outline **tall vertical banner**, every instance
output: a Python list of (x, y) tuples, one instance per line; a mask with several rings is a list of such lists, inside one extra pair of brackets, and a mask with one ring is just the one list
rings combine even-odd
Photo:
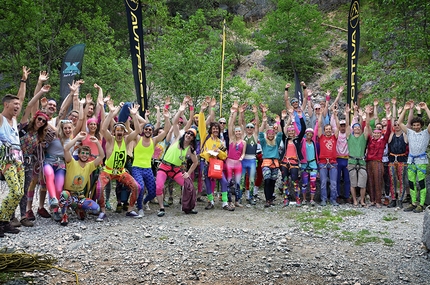
[(222, 44), (222, 48), (221, 67), (221, 71), (220, 90), (220, 119), (222, 116), (222, 106), (224, 79), (224, 67), (225, 53), (226, 35), (226, 21), (224, 18), (223, 25)]
[(60, 77), (60, 93), (61, 103), (70, 92), (68, 84), (72, 84), (73, 80), (75, 80), (75, 76), (81, 74), (82, 67), (85, 47), (85, 44), (76, 44), (70, 48), (66, 53), (63, 59)]
[(347, 102), (351, 107), (351, 111), (353, 110), (352, 105), (353, 103), (357, 103), (358, 88), (357, 83), (357, 78), (358, 56), (360, 36), (359, 21), (360, 21), (359, 12), (359, 0), (352, 0), (349, 12), (348, 21), (348, 63), (347, 86)]
[(128, 24), (130, 45), (130, 51), (132, 59), (133, 73), (134, 78), (137, 101), (140, 106), (140, 115), (144, 117), (144, 110), (148, 109), (147, 95), (145, 67), (144, 46), (143, 36), (142, 17), (142, 8), (140, 0), (124, 0), (125, 2), (126, 11)]
[(295, 83), (295, 98), (297, 98), (299, 102), (299, 106), (302, 106), (303, 100), (303, 94), (298, 73), (295, 69), (294, 71)]

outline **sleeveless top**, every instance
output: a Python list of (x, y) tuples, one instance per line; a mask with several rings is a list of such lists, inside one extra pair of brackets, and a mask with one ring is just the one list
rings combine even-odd
[(104, 170), (106, 173), (113, 174), (121, 174), (125, 172), (125, 171), (124, 167), (126, 162), (127, 156), (125, 141), (123, 138), (121, 145), (119, 148), (116, 140), (114, 140), (114, 147), (111, 155), (105, 162), (105, 166)]
[(231, 142), (229, 146), (228, 154), (228, 158), (235, 160), (239, 160), (243, 152), (244, 145), (243, 141), (241, 141), (238, 143)]
[(178, 140), (170, 146), (166, 152), (163, 160), (166, 162), (178, 167), (182, 165), (186, 160), (186, 155), (188, 152), (189, 146), (184, 149), (180, 149), (179, 146), (179, 140)]
[(132, 166), (136, 167), (145, 168), (151, 168), (151, 164), (152, 156), (154, 153), (154, 144), (152, 138), (150, 140), (150, 145), (147, 147), (143, 146), (142, 143), (143, 137), (141, 137), (139, 141), (136, 145), (134, 149), (134, 158)]
[(341, 158), (345, 158), (347, 159), (349, 155), (348, 148), (348, 143), (346, 133), (343, 133), (339, 132), (337, 141), (336, 146), (337, 153), (337, 157)]
[(405, 141), (404, 140), (404, 135), (403, 133), (398, 137), (394, 134), (391, 141), (388, 145), (389, 151), (389, 162), (393, 162), (396, 160), (396, 156), (394, 155), (397, 155), (397, 161), (406, 163), (408, 158), (407, 151), (407, 145)]
[(246, 147), (244, 159), (255, 159), (258, 145), (254, 138), (254, 136), (248, 137), (249, 136), (245, 136), (243, 140), (246, 142)]
[(2, 115), (3, 117), (3, 122), (1, 126), (0, 127), (0, 141), (3, 143), (8, 143), (12, 145), (14, 149), (20, 149), (20, 141), (18, 131), (18, 127), (17, 122), (15, 118), (12, 118), (12, 127), (8, 122), (7, 118)]

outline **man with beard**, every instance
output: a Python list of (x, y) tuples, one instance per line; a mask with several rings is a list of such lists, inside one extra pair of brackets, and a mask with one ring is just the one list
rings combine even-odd
[(98, 151), (99, 154), (95, 160), (89, 161), (91, 154), (91, 148), (88, 146), (80, 146), (78, 149), (78, 160), (75, 160), (71, 155), (70, 150), (77, 142), (85, 139), (88, 134), (84, 132), (81, 132), (64, 147), (64, 157), (66, 164), (66, 174), (64, 186), (64, 190), (61, 194), (59, 203), (61, 208), (62, 216), (61, 225), (65, 227), (68, 223), (67, 209), (69, 206), (76, 211), (79, 219), (83, 220), (85, 217), (85, 211), (89, 211), (98, 212), (100, 208), (96, 202), (84, 197), (84, 190), (90, 179), (90, 175), (102, 162), (104, 158), (104, 152), (99, 140), (94, 136), (90, 136), (90, 141), (97, 145)]
[(139, 189), (139, 185), (129, 173), (125, 171), (124, 167), (126, 162), (127, 156), (126, 146), (140, 133), (140, 127), (137, 116), (137, 112), (139, 108), (137, 104), (130, 108), (130, 116), (132, 117), (135, 129), (125, 138), (126, 128), (123, 122), (114, 123), (112, 134), (108, 131), (109, 124), (112, 120), (119, 112), (124, 104), (120, 102), (120, 106), (114, 107), (112, 99), (107, 102), (110, 111), (102, 126), (100, 132), (106, 140), (106, 157), (105, 166), (99, 176), (96, 188), (97, 195), (101, 210), (97, 221), (101, 222), (106, 218), (105, 209), (105, 200), (104, 189), (110, 180), (115, 180), (125, 185), (131, 192), (130, 201), (126, 215), (128, 217), (140, 218), (142, 217), (132, 210), (136, 202)]

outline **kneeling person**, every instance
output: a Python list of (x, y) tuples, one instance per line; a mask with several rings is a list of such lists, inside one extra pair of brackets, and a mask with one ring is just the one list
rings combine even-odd
[(99, 140), (92, 135), (89, 140), (97, 145), (99, 156), (94, 160), (90, 162), (88, 160), (91, 155), (91, 150), (89, 146), (80, 146), (78, 149), (78, 160), (75, 160), (72, 156), (70, 150), (78, 141), (82, 141), (88, 135), (84, 132), (80, 132), (77, 136), (66, 145), (64, 151), (64, 157), (66, 164), (66, 174), (64, 186), (59, 202), (61, 209), (62, 216), (61, 225), (66, 226), (68, 223), (67, 208), (70, 207), (76, 211), (79, 219), (84, 220), (86, 211), (91, 211), (94, 213), (98, 213), (100, 209), (99, 205), (94, 201), (85, 197), (84, 192), (85, 188), (90, 180), (90, 175), (102, 162), (105, 155)]

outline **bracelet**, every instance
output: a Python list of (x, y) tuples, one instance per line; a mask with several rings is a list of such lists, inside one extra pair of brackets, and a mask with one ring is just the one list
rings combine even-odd
[(285, 88), (285, 91), (288, 91), (288, 88)]
[(164, 108), (167, 109), (169, 109), (169, 105), (167, 103)]
[(306, 89), (308, 87), (304, 86), (303, 85), (303, 89)]
[(189, 106), (189, 110), (192, 111), (194, 110), (194, 107), (193, 106)]
[(308, 96), (307, 99), (309, 102), (311, 100), (311, 96)]
[(214, 111), (217, 109), (215, 107), (211, 107), (211, 110)]
[(26, 80), (21, 79), (21, 82), (26, 83)]

